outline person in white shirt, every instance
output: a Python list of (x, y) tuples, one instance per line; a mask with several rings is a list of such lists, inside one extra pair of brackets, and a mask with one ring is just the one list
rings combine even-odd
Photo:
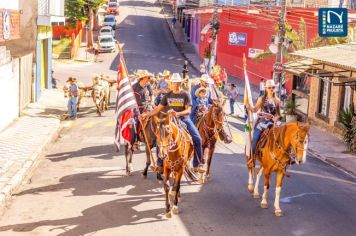
[(230, 107), (230, 111), (231, 111), (230, 115), (233, 115), (234, 113), (234, 105), (237, 100), (238, 96), (238, 91), (235, 84), (231, 84), (230, 87), (231, 88), (227, 91), (228, 99), (229, 97)]
[(263, 79), (265, 78), (261, 79), (260, 84), (260, 92), (259, 96), (263, 96), (265, 91), (264, 85), (265, 83), (265, 79)]

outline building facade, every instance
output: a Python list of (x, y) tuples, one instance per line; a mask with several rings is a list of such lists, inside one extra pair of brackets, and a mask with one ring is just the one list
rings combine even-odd
[[(303, 89), (308, 100), (307, 115), (308, 120), (316, 125), (325, 129), (337, 135), (341, 136), (343, 129), (340, 119), (340, 113), (344, 110), (350, 107), (350, 104), (356, 105), (356, 58), (354, 54), (356, 51), (356, 43), (350, 43), (341, 45), (317, 48), (298, 51), (293, 54), (303, 60), (286, 65), (287, 70), (301, 72), (302, 76), (298, 77), (294, 76), (294, 83), (300, 85), (296, 90)], [(294, 97), (300, 97), (300, 94), (294, 92)], [(302, 80), (302, 82), (297, 81)]]

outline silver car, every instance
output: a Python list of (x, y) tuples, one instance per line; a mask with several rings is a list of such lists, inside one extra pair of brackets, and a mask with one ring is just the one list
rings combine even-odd
[(115, 31), (111, 28), (113, 27), (108, 26), (104, 26), (100, 29), (99, 34), (99, 36), (106, 35), (113, 35), (111, 36), (115, 37)]
[(113, 37), (112, 35), (103, 35), (98, 37), (98, 42), (99, 46), (98, 51), (101, 52), (115, 52), (116, 50), (116, 41)]

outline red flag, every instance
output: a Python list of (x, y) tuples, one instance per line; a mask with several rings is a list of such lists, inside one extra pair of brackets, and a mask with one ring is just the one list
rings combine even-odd
[(132, 143), (132, 133), (130, 127), (134, 127), (134, 123), (133, 109), (137, 107), (137, 105), (134, 94), (132, 89), (131, 84), (127, 75), (126, 67), (123, 58), (120, 58), (120, 62), (118, 70), (117, 88), (116, 111), (116, 120), (115, 139), (115, 143), (118, 151), (120, 148), (120, 133), (123, 138), (125, 142), (127, 142), (130, 146)]

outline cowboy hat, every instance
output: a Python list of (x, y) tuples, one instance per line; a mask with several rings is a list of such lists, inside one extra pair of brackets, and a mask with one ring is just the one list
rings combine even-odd
[(163, 77), (170, 76), (171, 75), (170, 72), (171, 71), (165, 70), (161, 73)]
[(153, 77), (153, 74), (150, 73), (146, 70), (137, 70), (135, 74), (138, 80), (139, 78), (139, 80), (145, 77)]
[(172, 83), (177, 82), (175, 83), (183, 82), (183, 81), (179, 73), (173, 73), (169, 81), (170, 82)]
[(77, 80), (75, 77), (69, 77), (66, 82), (73, 82)]
[(207, 91), (207, 89), (203, 87), (201, 87), (197, 89), (195, 93), (195, 94), (198, 98), (199, 93), (203, 91), (206, 93)]
[(274, 81), (275, 80), (269, 79), (271, 80), (267, 80), (265, 83), (264, 88), (275, 87), (276, 87), (276, 85)]
[(208, 74), (204, 74), (200, 77), (200, 81), (203, 82), (210, 84), (214, 84), (214, 80), (211, 78), (210, 77)]

